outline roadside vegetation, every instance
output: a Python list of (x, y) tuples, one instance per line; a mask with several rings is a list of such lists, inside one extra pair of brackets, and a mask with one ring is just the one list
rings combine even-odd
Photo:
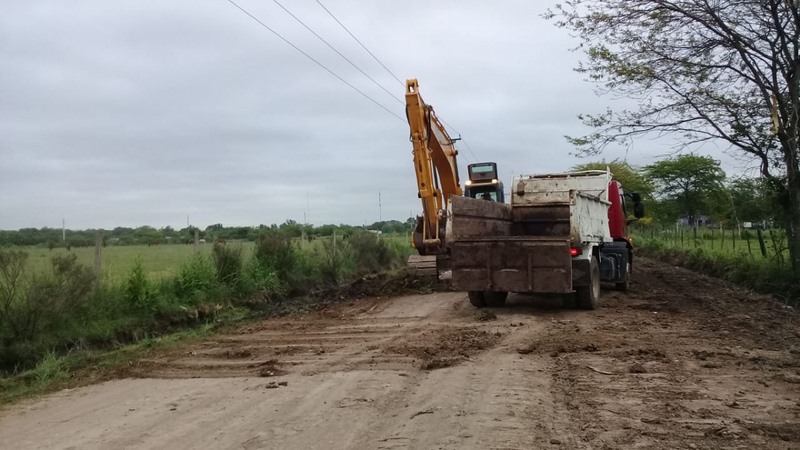
[[(190, 337), (224, 323), (280, 309), (277, 305), (323, 290), (346, 284), (369, 274), (401, 268), (410, 250), (405, 236), (387, 237), (366, 231), (356, 231), (336, 238), (299, 239), (281, 229), (265, 229), (254, 242), (230, 242), (198, 246), (198, 252), (173, 252), (178, 246), (138, 247), (139, 253), (119, 247), (128, 258), (111, 266), (116, 270), (98, 273), (88, 261), (81, 261), (74, 250), (46, 251), (48, 256), (40, 256), (41, 247), (0, 247), (0, 392), (0, 402), (63, 384), (76, 369), (90, 363), (115, 361), (113, 356), (151, 345), (176, 330), (192, 330)], [(173, 267), (167, 271), (163, 259), (177, 258), (176, 253), (184, 256), (182, 260), (172, 259)], [(118, 248), (106, 248), (103, 252), (107, 260)]]

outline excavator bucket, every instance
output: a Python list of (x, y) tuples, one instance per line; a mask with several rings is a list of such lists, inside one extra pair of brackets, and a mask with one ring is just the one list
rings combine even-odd
[(437, 263), (437, 255), (411, 255), (407, 261), (407, 267), (414, 273), (421, 276), (430, 277), (434, 277), (438, 276)]

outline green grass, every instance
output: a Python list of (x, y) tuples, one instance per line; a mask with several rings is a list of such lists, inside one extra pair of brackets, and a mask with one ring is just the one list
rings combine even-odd
[[(145, 245), (127, 246), (107, 246), (101, 250), (101, 273), (104, 281), (117, 282), (125, 278), (130, 272), (134, 266), (137, 258), (141, 258), (142, 266), (147, 277), (152, 281), (157, 281), (166, 279), (176, 276), (180, 269), (181, 264), (190, 259), (195, 254), (193, 245), (174, 245), (161, 245), (150, 247)], [(74, 253), (78, 257), (78, 263), (94, 268), (95, 249), (85, 247), (73, 248), (69, 251), (62, 248), (50, 249), (38, 247), (22, 247), (29, 255), (28, 261), (33, 271), (43, 271), (47, 269), (52, 256)], [(210, 256), (213, 246), (211, 244), (199, 244), (198, 253), (205, 256)], [(253, 242), (232, 242), (226, 245), (244, 246), (247, 252), (252, 248)]]
[[(194, 245), (166, 244), (149, 247), (145, 245), (123, 246), (108, 246), (101, 249), (101, 275), (104, 282), (116, 283), (122, 281), (128, 276), (135, 265), (137, 257), (141, 259), (143, 270), (150, 281), (156, 282), (176, 277), (183, 263), (190, 260), (195, 253)], [(48, 270), (52, 256), (74, 253), (77, 257), (80, 264), (94, 268), (95, 251), (94, 247), (73, 247), (69, 252), (63, 248), (46, 249), (42, 246), (19, 247), (29, 254), (28, 264), (34, 272)], [(407, 256), (413, 252), (410, 242), (404, 235), (389, 235), (381, 237), (397, 252)], [(323, 242), (330, 241), (329, 237), (302, 242), (298, 239), (294, 243), (307, 252), (322, 251)], [(255, 242), (245, 241), (228, 241), (227, 246), (242, 246), (245, 259), (250, 256)], [(212, 252), (213, 244), (199, 244), (197, 253), (209, 257)], [(337, 236), (337, 245), (343, 246), (342, 236)]]
[(664, 247), (687, 250), (701, 249), (706, 253), (724, 256), (746, 256), (754, 260), (773, 260), (779, 263), (784, 260), (788, 265), (788, 250), (786, 246), (785, 233), (781, 230), (763, 230), (762, 234), (767, 256), (762, 254), (760, 245), (756, 230), (742, 230), (741, 238), (738, 231), (702, 228), (698, 228), (696, 234), (691, 228), (675, 229), (661, 229), (652, 227), (648, 229), (638, 229), (633, 231), (634, 240), (647, 243), (658, 242)]
[[(91, 351), (74, 351), (60, 356), (53, 352), (49, 353), (32, 369), (20, 372), (7, 377), (0, 377), (0, 406), (60, 389), (79, 386), (96, 381), (111, 378), (115, 372), (121, 370), (132, 361), (140, 358), (152, 351), (166, 349), (179, 344), (198, 340), (212, 333), (218, 325), (207, 323), (196, 327), (153, 338), (145, 338), (133, 344), (123, 346), (114, 350), (101, 352)], [(241, 309), (230, 313), (230, 320), (237, 321), (244, 317)]]

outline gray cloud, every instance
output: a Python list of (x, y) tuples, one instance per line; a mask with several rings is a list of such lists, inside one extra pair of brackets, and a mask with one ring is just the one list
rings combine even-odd
[[(0, 228), (59, 226), (62, 218), (73, 228), (154, 225), (184, 226), (187, 214), (192, 224), (256, 225), (306, 219), (315, 224), (374, 222), (379, 216), (403, 220), (419, 210), (406, 123), (370, 102), (224, 1), (7, 1), (0, 22), (0, 174)], [(572, 71), (580, 55), (568, 51), (576, 42), (539, 16), (548, 5), (531, 1), (358, 2), (324, 2), (400, 79), (418, 77), (423, 95), (445, 121), (462, 134), (461, 163), (494, 159), (507, 179), (513, 173), (564, 170), (581, 161), (573, 157), (562, 135), (583, 133), (576, 114), (604, 110), (609, 100), (595, 97), (590, 86)], [(395, 95), (393, 99), (322, 44), (273, 3), (241, 0), (240, 5), (401, 118), (404, 87), (389, 75), (312, 0), (281, 2)], [(630, 161), (643, 165), (668, 149), (664, 141), (642, 141), (627, 155)], [(604, 155), (608, 160), (625, 156), (623, 149), (611, 149)]]

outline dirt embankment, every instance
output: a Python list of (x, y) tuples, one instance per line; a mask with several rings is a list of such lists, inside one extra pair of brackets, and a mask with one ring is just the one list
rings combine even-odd
[(0, 415), (0, 441), (10, 448), (483, 448), (665, 448), (800, 448), (800, 318), (767, 298), (738, 290), (692, 272), (642, 259), (630, 292), (603, 291), (603, 308), (590, 312), (561, 309), (555, 299), (511, 296), (507, 306), (478, 314), (461, 293), (437, 293), (333, 302), (318, 312), (269, 320), (131, 364), (124, 374), (130, 378), (69, 391), (17, 405)]

